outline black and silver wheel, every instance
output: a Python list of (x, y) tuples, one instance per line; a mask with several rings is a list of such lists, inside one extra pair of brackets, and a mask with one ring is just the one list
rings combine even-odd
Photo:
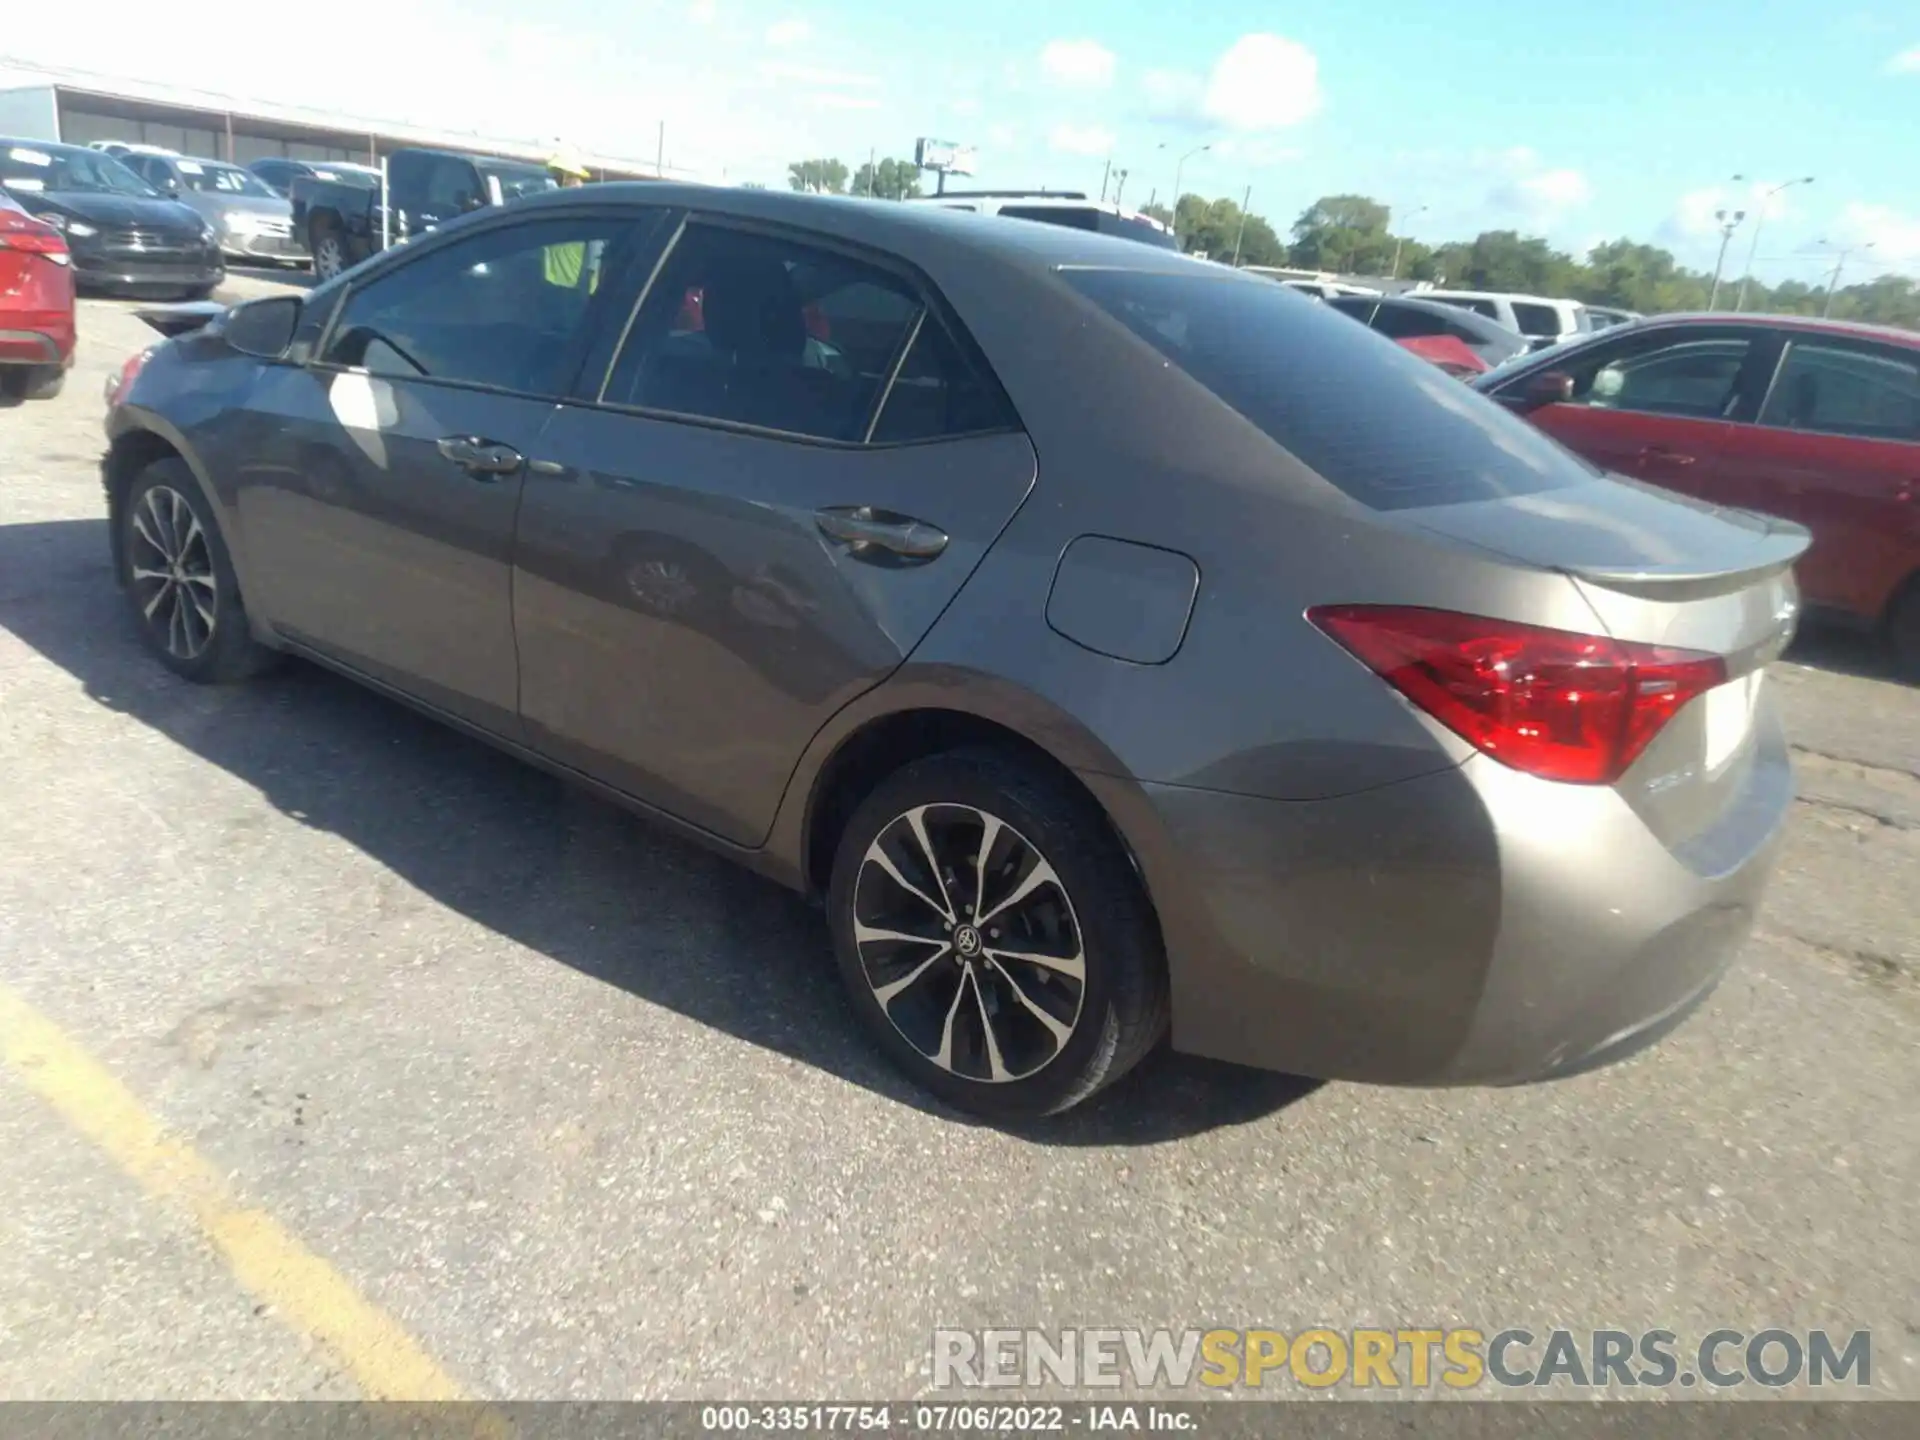
[(56, 365), (23, 366), (19, 365), (0, 365), (0, 399), (8, 402), (49, 400), (58, 396), (64, 387), (66, 372), (63, 367)]
[(231, 561), (196, 479), (181, 460), (164, 460), (149, 466), (135, 481), (119, 514), (121, 579), (145, 642), (169, 668), (187, 679), (210, 683), (244, 678), (262, 669), (274, 657), (251, 637)]
[(311, 241), (313, 270), (317, 281), (329, 281), (342, 273), (349, 267), (343, 237), (338, 231), (330, 228), (320, 228), (313, 234)]
[(881, 784), (850, 821), (836, 860), (830, 904), (836, 951), (857, 1010), (896, 1063), (919, 1083), (958, 1106), (1001, 1119), (1066, 1110), (1133, 1066), (1157, 1040), (1165, 1025), (1164, 964), (1156, 925), (1131, 867), (1091, 802), (1055, 777), (994, 752), (969, 750), (918, 761)]

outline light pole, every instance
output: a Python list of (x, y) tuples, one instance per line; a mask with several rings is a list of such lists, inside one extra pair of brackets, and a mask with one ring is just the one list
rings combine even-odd
[(1767, 206), (1773, 197), (1794, 186), (1814, 183), (1814, 176), (1804, 176), (1784, 182), (1767, 191), (1759, 200), (1755, 216), (1755, 226), (1750, 239), (1749, 254), (1736, 299), (1736, 312), (1743, 310), (1760, 237), (1767, 211)]
[[(1822, 313), (1823, 318), (1829, 317), (1838, 282), (1845, 262), (1850, 255), (1873, 249), (1876, 242), (1867, 242), (1862, 244), (1840, 249), (1827, 288)], [(1822, 245), (1833, 243), (1822, 240)]]
[[(1396, 236), (1390, 279), (1397, 279), (1404, 237)], [(1409, 220), (1427, 211), (1430, 207), (1422, 205), (1408, 213), (1407, 219)], [(1392, 211), (1390, 209), (1389, 216), (1391, 222)]]
[(1721, 237), (1710, 293), (1708, 308), (1710, 312), (1716, 308), (1725, 256), (1731, 236), (1745, 217), (1745, 210), (1728, 211), (1723, 209), (1715, 212), (1715, 217), (1720, 229)]
[(1245, 192), (1235, 239), (1231, 264), (1233, 268), (1238, 268), (1251, 194), (1250, 184)]
[[(1174, 184), (1171, 199), (1173, 215), (1173, 229), (1176, 242), (1180, 241), (1178, 206), (1181, 195), (1181, 178), (1185, 163), (1195, 156), (1212, 149), (1212, 141), (1196, 147), (1181, 155), (1176, 165)], [(1155, 149), (1165, 149), (1168, 142), (1162, 142)]]

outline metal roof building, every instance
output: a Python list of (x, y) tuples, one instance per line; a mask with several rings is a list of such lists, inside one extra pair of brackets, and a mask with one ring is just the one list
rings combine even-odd
[[(268, 157), (374, 164), (394, 149), (418, 145), (542, 163), (556, 146), (553, 140), (509, 139), (278, 105), (264, 101), (50, 67), (17, 65), (0, 58), (0, 136), (83, 145), (108, 140), (154, 145), (191, 155), (245, 164)], [(586, 153), (582, 157), (596, 179), (704, 179), (699, 174), (646, 159)]]

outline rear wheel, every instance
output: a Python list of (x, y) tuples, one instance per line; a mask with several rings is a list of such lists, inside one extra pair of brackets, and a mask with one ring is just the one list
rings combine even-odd
[(147, 647), (173, 672), (199, 684), (243, 680), (267, 668), (278, 657), (252, 638), (229, 554), (193, 473), (177, 458), (152, 463), (135, 479), (117, 521), (121, 526), (121, 582)]
[(1137, 1064), (1166, 1027), (1165, 965), (1157, 924), (1132, 867), (1092, 801), (1055, 775), (998, 752), (975, 750), (938, 755), (913, 763), (881, 783), (850, 820), (835, 860), (828, 904), (836, 955), (855, 1010), (894, 1063), (923, 1087), (960, 1108), (1001, 1120), (1055, 1113), (1077, 1104)]
[(335, 227), (317, 224), (310, 234), (310, 247), (313, 258), (313, 268), (316, 280), (325, 281), (333, 279), (350, 267), (343, 237)]
[(66, 376), (64, 368), (53, 365), (17, 366), (0, 366), (0, 399), (12, 401), (51, 400), (63, 390)]

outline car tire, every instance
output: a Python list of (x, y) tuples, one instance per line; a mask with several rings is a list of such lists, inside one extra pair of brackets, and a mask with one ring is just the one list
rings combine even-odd
[(212, 285), (202, 285), (191, 287), (184, 292), (184, 299), (188, 301), (203, 301), (208, 299), (218, 287), (217, 283)]
[(309, 237), (313, 272), (317, 282), (331, 281), (351, 266), (344, 236), (334, 227), (321, 225), (313, 227)]
[(1910, 578), (1889, 607), (1885, 623), (1885, 639), (1897, 670), (1907, 680), (1920, 682), (1920, 574)]
[(195, 683), (214, 684), (244, 680), (269, 669), (279, 656), (253, 639), (229, 552), (207, 501), (188, 465), (177, 458), (149, 464), (135, 479), (114, 522), (120, 526), (119, 580), (144, 643), (172, 672)]
[(1096, 804), (1062, 776), (1000, 751), (968, 749), (916, 760), (882, 782), (858, 807), (839, 841), (827, 899), (836, 959), (856, 1012), (890, 1060), (916, 1083), (956, 1107), (1002, 1122), (1057, 1113), (1081, 1102), (1137, 1064), (1166, 1032), (1168, 1010), (1165, 960), (1158, 925), (1138, 875)]

